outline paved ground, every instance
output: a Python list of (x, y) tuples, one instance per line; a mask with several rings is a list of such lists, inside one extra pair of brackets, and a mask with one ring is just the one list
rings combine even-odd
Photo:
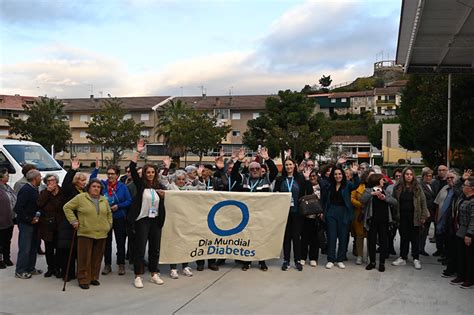
[[(434, 257), (422, 258), (423, 269), (417, 272), (411, 264), (400, 267), (387, 266), (386, 273), (381, 273), (376, 270), (368, 271), (354, 264), (354, 257), (350, 256), (346, 271), (334, 268), (327, 271), (322, 265), (315, 268), (307, 266), (300, 273), (293, 268), (286, 272), (280, 270), (280, 261), (271, 261), (269, 271), (263, 272), (256, 267), (244, 272), (232, 263), (228, 263), (217, 272), (206, 270), (188, 278), (183, 276), (176, 280), (170, 279), (168, 266), (162, 266), (162, 274), (165, 284), (159, 287), (146, 281), (144, 289), (135, 289), (132, 284), (133, 278), (132, 272), (128, 270), (126, 276), (119, 276), (115, 273), (101, 278), (101, 286), (85, 291), (80, 289), (75, 282), (69, 282), (66, 292), (62, 292), (62, 282), (54, 278), (45, 278), (41, 275), (29, 280), (14, 279), (14, 266), (0, 271), (0, 313), (71, 314), (85, 313), (100, 314), (210, 314), (414, 314), (474, 314), (474, 290), (466, 290), (450, 285), (448, 280), (439, 276), (443, 268)], [(37, 267), (45, 269), (45, 257), (39, 256)], [(427, 249), (430, 253), (434, 251), (433, 244), (428, 244)], [(325, 256), (321, 256), (320, 263), (325, 264)]]

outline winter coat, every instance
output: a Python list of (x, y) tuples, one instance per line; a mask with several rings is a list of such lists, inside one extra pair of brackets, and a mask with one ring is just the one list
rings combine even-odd
[(48, 242), (53, 241), (54, 233), (58, 232), (58, 227), (61, 222), (65, 219), (64, 213), (62, 208), (63, 204), (63, 198), (60, 186), (58, 193), (54, 195), (46, 189), (40, 192), (37, 202), (38, 207), (42, 213), (39, 223), (40, 235), (43, 240)]
[[(360, 199), (363, 209), (363, 223), (364, 227), (367, 231), (371, 228), (369, 222), (373, 215), (372, 198), (373, 200), (372, 191), (374, 191), (370, 188), (366, 188)], [(385, 191), (383, 191), (385, 197), (385, 201), (389, 207), (389, 223), (393, 223), (393, 210), (397, 207), (398, 203), (396, 199)]]
[(7, 194), (4, 190), (0, 189), (0, 230), (2, 229), (6, 229), (12, 226), (13, 226), (13, 219), (11, 205), (10, 200)]
[(361, 198), (365, 190), (365, 184), (361, 183), (356, 190), (351, 191), (351, 201), (354, 208), (354, 219), (352, 222), (352, 231), (353, 235), (358, 236), (365, 236), (364, 226), (363, 215), (362, 217), (363, 211), (363, 205), (361, 201)]
[(77, 232), (78, 236), (86, 237), (94, 239), (102, 239), (107, 238), (108, 233), (112, 227), (112, 213), (107, 199), (103, 196), (99, 196), (99, 201), (98, 210), (89, 193), (83, 193), (78, 195), (64, 205), (64, 212), (69, 223), (73, 223), (79, 220), (79, 228)]
[(464, 238), (466, 235), (471, 237), (474, 233), (474, 196), (467, 198), (465, 196), (459, 206), (458, 219), (458, 228), (456, 234), (457, 237)]
[(231, 173), (231, 180), (236, 183), (233, 191), (250, 192), (271, 192), (271, 184), (278, 174), (278, 170), (274, 162), (270, 159), (264, 161), (268, 167), (268, 172), (260, 178), (256, 186), (252, 188), (250, 182), (250, 174), (239, 174), (241, 164), (240, 160), (235, 162)]
[[(422, 225), (422, 220), (425, 221), (429, 218), (430, 214), (426, 204), (426, 199), (422, 189), (418, 189), (413, 191), (414, 216), (414, 227), (418, 227)], [(393, 190), (393, 197), (396, 199), (397, 203), (393, 210), (393, 220), (398, 223), (400, 220), (400, 194), (398, 193), (398, 189), (400, 184), (397, 184)]]
[(19, 191), (17, 198), (17, 202), (15, 206), (15, 212), (17, 215), (17, 222), (32, 225), (32, 221), (36, 214), (39, 209), (37, 205), (37, 201), (39, 193), (38, 189), (29, 183), (24, 185)]

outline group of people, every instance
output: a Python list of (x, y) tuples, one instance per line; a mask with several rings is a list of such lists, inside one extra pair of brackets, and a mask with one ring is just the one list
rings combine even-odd
[[(391, 178), (382, 173), (380, 167), (348, 162), (342, 157), (336, 163), (320, 166), (306, 152), (303, 161), (298, 162), (289, 155), (284, 158), (281, 174), (265, 148), (260, 148), (256, 157), (249, 158), (244, 148), (233, 153), (230, 159), (224, 159), (224, 151), (216, 158), (215, 165), (199, 166), (190, 165), (183, 169), (171, 169), (171, 158), (165, 158), (160, 168), (153, 164), (137, 165), (139, 157), (145, 148), (144, 140), (140, 140), (125, 175), (120, 177), (120, 168), (112, 164), (106, 167), (106, 180), (98, 180), (99, 162), (90, 176), (78, 171), (81, 163), (74, 159), (61, 185), (56, 175), (48, 174), (43, 178), (33, 165), (25, 165), (23, 169), (24, 177), (13, 190), (8, 184), (8, 170), (0, 169), (0, 269), (11, 265), (10, 250), (14, 221), (18, 225), (19, 233), (15, 277), (26, 280), (43, 271), (36, 269), (36, 257), (40, 241), (44, 241), (48, 269), (43, 276), (61, 278), (66, 281), (76, 278), (82, 289), (100, 285), (99, 278), (103, 258), (102, 276), (112, 272), (112, 240), (115, 239), (117, 272), (120, 276), (126, 274), (126, 260), (133, 264), (135, 288), (142, 288), (145, 268), (149, 270), (151, 283), (163, 285), (158, 264), (162, 228), (166, 220), (164, 201), (167, 190), (189, 190), (291, 193), (291, 202), (284, 234), (282, 271), (291, 269), (291, 253), (296, 270), (302, 271), (307, 261), (311, 267), (317, 267), (320, 253), (327, 254), (326, 268), (345, 268), (351, 233), (354, 239), (353, 252), (357, 266), (364, 262), (364, 240), (367, 239), (368, 259), (365, 269), (385, 272), (385, 260), (395, 254), (394, 239), (398, 231), (400, 238), (400, 256), (391, 263), (395, 266), (407, 265), (410, 246), (414, 269), (421, 269), (420, 255), (429, 255), (425, 250), (431, 224), (435, 225), (435, 234), (430, 241), (436, 242), (436, 254), (446, 266), (443, 277), (453, 277), (451, 283), (466, 288), (472, 287), (474, 280), (474, 252), (472, 242), (474, 231), (474, 179), (471, 170), (466, 170), (462, 176), (442, 165), (438, 167), (437, 177), (433, 179), (433, 170), (423, 168), (421, 179), (417, 179), (412, 168), (396, 169)], [(301, 202), (309, 196), (316, 199), (320, 210), (307, 215), (303, 214)], [(225, 259), (208, 259), (208, 269), (219, 270)], [(182, 275), (193, 276), (189, 262), (182, 262)], [(178, 265), (170, 265), (170, 278), (179, 278)], [(244, 272), (250, 268), (251, 261), (239, 261)], [(205, 260), (197, 260), (197, 271), (204, 270)], [(263, 271), (269, 270), (265, 261), (258, 261), (259, 268)]]

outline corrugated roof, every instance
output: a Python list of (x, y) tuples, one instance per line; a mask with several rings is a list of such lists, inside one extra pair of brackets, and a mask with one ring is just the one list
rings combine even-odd
[(342, 135), (338, 136), (334, 136), (330, 138), (331, 143), (356, 143), (369, 142), (368, 137), (363, 135)]

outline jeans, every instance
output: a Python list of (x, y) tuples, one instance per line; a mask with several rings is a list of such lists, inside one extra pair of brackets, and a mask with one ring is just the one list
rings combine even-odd
[[(344, 206), (330, 205), (326, 216), (327, 230), (328, 246), (328, 250), (327, 261), (333, 263), (338, 262), (342, 262), (346, 256), (349, 227), (349, 223), (344, 222), (344, 213), (349, 210)], [(337, 257), (336, 254), (336, 244), (338, 240)]]
[(293, 244), (293, 254), (295, 262), (301, 260), (301, 236), (303, 225), (303, 217), (298, 213), (294, 212), (290, 212), (288, 216), (284, 237), (283, 249), (284, 255), (284, 260), (288, 262), (290, 261), (291, 248), (291, 244)]
[(113, 224), (112, 228), (109, 232), (107, 237), (105, 250), (104, 259), (106, 265), (111, 265), (112, 260), (111, 255), (112, 257), (112, 230), (115, 237), (117, 253), (116, 252), (117, 257), (116, 262), (119, 265), (125, 265), (125, 256), (126, 234), (126, 219), (124, 216), (123, 218), (113, 219)]
[(37, 255), (37, 251), (40, 241), (39, 235), (38, 224), (34, 225), (22, 223), (18, 223), (19, 232), (18, 241), (18, 254), (16, 268), (16, 273), (29, 273), (34, 271), (36, 263)]
[(161, 229), (159, 226), (158, 218), (151, 218), (145, 217), (135, 222), (136, 239), (135, 240), (134, 267), (135, 275), (140, 275), (144, 273), (144, 259), (147, 243), (148, 241), (148, 257), (149, 261), (148, 266), (150, 272), (155, 273), (159, 272), (158, 265), (160, 245), (161, 235)]

